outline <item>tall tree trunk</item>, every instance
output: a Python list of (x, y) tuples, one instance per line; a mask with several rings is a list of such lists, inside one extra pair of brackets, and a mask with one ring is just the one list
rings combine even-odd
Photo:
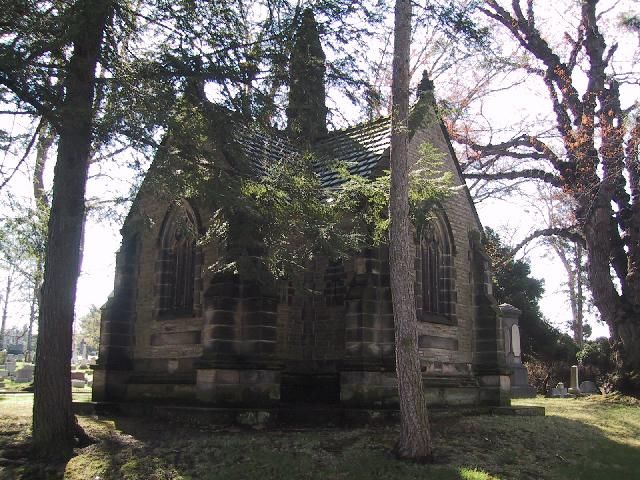
[(583, 284), (583, 270), (582, 265), (583, 251), (582, 247), (579, 243), (575, 243), (575, 256), (574, 261), (575, 265), (576, 293), (576, 312), (574, 334), (576, 342), (579, 348), (582, 349), (584, 345), (584, 307)]
[(569, 257), (571, 246), (558, 239), (552, 239), (550, 243), (552, 247), (566, 271), (569, 301), (572, 315), (571, 326), (574, 341), (581, 350), (584, 342), (583, 333), (583, 312), (582, 265), (582, 248), (579, 243), (575, 243), (573, 251), (574, 255), (573, 259)]
[(627, 290), (626, 294), (620, 295), (611, 277), (610, 256), (612, 251), (609, 233), (614, 216), (610, 204), (594, 203), (592, 207), (592, 213), (585, 226), (585, 236), (588, 259), (588, 276), (595, 304), (608, 325), (612, 336), (616, 367), (616, 374), (613, 380), (613, 387), (620, 392), (638, 396), (640, 392), (640, 329), (637, 303), (635, 306), (627, 300), (632, 297), (629, 284), (623, 285), (623, 289)]
[(408, 142), (409, 70), (411, 21), (411, 0), (396, 0), (392, 89), (393, 100), (391, 149), (390, 236), (390, 276), (395, 328), (396, 367), (400, 402), (401, 430), (396, 449), (398, 457), (430, 462), (432, 455), (431, 438), (426, 403), (424, 395), (417, 340), (417, 325), (414, 283), (414, 257), (410, 249), (412, 242), (409, 226), (408, 179)]
[(36, 201), (36, 207), (48, 206), (48, 201), (44, 184), (44, 171), (49, 151), (55, 139), (55, 135), (53, 130), (46, 120), (42, 120), (43, 124), (39, 135), (36, 150), (36, 155), (33, 178), (32, 184), (34, 197)]
[(112, 11), (112, 2), (108, 0), (78, 0), (76, 21), (70, 30), (74, 33), (73, 50), (65, 80), (65, 100), (58, 114), (60, 122), (58, 154), (54, 174), (52, 203), (48, 227), (48, 238), (45, 262), (42, 302), (39, 315), (39, 331), (37, 343), (37, 361), (34, 380), (35, 390), (33, 414), (33, 442), (37, 453), (48, 458), (63, 458), (71, 453), (76, 439), (84, 434), (76, 423), (72, 408), (70, 369), (72, 330), (77, 282), (80, 264), (80, 245), (84, 215), (84, 205), (92, 132), (96, 66), (105, 27)]
[(4, 350), (6, 347), (5, 337), (6, 327), (6, 323), (8, 312), (8, 304), (10, 296), (12, 280), (12, 276), (7, 276), (7, 283), (5, 293), (4, 301), (0, 331), (0, 350)]

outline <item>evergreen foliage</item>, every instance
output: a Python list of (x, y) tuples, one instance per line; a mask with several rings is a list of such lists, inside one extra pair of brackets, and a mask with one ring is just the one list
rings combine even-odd
[[(341, 164), (329, 166), (340, 173), (344, 182), (337, 188), (330, 190), (323, 187), (314, 169), (317, 158), (310, 150), (304, 155), (292, 155), (265, 166), (265, 173), (258, 173), (247, 158), (235, 150), (231, 129), (240, 120), (238, 116), (207, 101), (195, 87), (177, 101), (168, 123), (170, 127), (147, 182), (149, 188), (173, 202), (191, 198), (204, 201), (208, 211), (215, 212), (208, 230), (200, 241), (204, 243), (216, 240), (226, 244), (218, 264), (206, 266), (213, 271), (232, 271), (245, 273), (249, 268), (252, 275), (268, 272), (274, 278), (290, 278), (301, 273), (310, 260), (319, 255), (335, 260), (345, 258), (364, 247), (380, 244), (388, 240), (388, 215), (390, 176), (388, 171), (372, 179), (349, 173), (347, 166)], [(418, 230), (428, 220), (430, 209), (453, 192), (451, 174), (442, 172), (442, 153), (429, 144), (420, 146), (420, 157), (410, 174), (410, 209), (412, 222)]]
[(95, 352), (98, 350), (100, 341), (100, 325), (101, 309), (92, 304), (88, 313), (78, 319), (78, 329), (74, 336), (76, 337), (76, 347), (83, 339), (85, 342), (88, 350)]

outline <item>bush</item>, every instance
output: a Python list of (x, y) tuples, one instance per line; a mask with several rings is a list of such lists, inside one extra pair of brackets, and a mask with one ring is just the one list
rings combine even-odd
[(529, 378), (529, 382), (536, 390), (539, 394), (546, 395), (548, 391), (551, 387), (555, 387), (558, 382), (563, 382), (567, 388), (570, 382), (570, 369), (571, 365), (566, 361), (543, 361), (531, 358), (523, 363), (527, 369)]
[(612, 355), (612, 350), (608, 339), (604, 337), (600, 337), (594, 341), (586, 342), (581, 350), (575, 355), (581, 365), (593, 367), (597, 368), (604, 373), (612, 370), (613, 366), (611, 361)]

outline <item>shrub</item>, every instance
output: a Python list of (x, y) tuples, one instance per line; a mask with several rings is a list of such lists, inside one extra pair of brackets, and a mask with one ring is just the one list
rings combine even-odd
[(594, 341), (586, 342), (581, 350), (575, 355), (581, 365), (595, 367), (602, 371), (603, 373), (612, 370), (613, 366), (611, 361), (612, 355), (612, 350), (608, 339), (604, 337), (600, 337)]
[(540, 394), (546, 395), (550, 387), (555, 387), (557, 383), (562, 382), (568, 387), (570, 379), (570, 369), (571, 365), (566, 361), (542, 361), (531, 357), (530, 359), (523, 363), (527, 369), (529, 377), (529, 382), (536, 390)]

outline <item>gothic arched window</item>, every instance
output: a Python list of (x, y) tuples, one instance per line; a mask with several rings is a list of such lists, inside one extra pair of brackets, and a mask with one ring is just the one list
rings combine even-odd
[(441, 255), (439, 243), (430, 231), (423, 239), (421, 247), (422, 265), (422, 288), (423, 312), (434, 313), (442, 313), (443, 307), (440, 302), (440, 271)]
[(191, 315), (194, 311), (194, 295), (197, 265), (196, 245), (197, 233), (197, 224), (194, 211), (184, 202), (171, 208), (163, 224), (160, 240), (159, 297), (158, 307), (160, 315)]
[(422, 302), (417, 306), (421, 309), (423, 320), (441, 323), (456, 323), (456, 306), (455, 273), (453, 262), (454, 249), (452, 236), (446, 218), (442, 212), (434, 215), (430, 221), (423, 229), (420, 240), (419, 256), (420, 274), (420, 289), (418, 295)]

